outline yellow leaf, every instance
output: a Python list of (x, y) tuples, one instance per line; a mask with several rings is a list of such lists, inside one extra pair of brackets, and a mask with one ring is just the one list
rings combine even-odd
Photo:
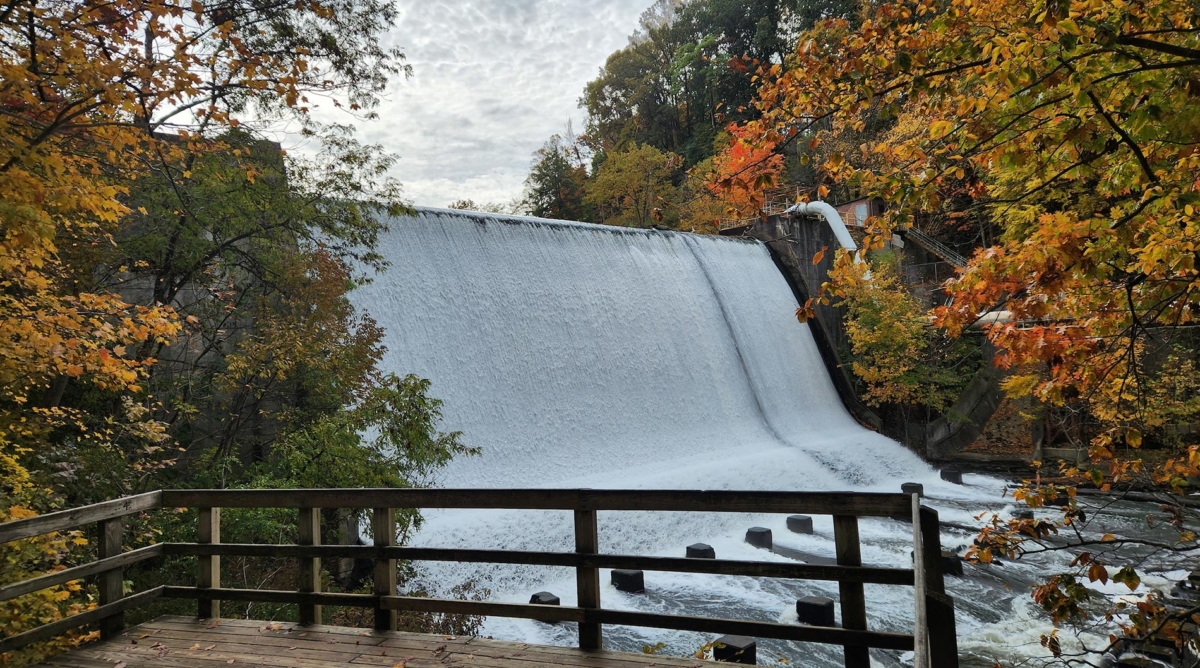
[(1142, 434), (1137, 428), (1130, 428), (1126, 433), (1126, 441), (1130, 447), (1136, 448), (1140, 447), (1142, 440)]

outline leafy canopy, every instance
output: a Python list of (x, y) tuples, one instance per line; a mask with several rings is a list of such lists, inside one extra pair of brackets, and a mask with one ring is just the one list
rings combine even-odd
[[(926, 213), (941, 210), (948, 192), (968, 194), (975, 210), (1003, 230), (1000, 239), (977, 251), (961, 274), (947, 285), (952, 301), (935, 312), (938, 325), (957, 335), (989, 312), (1002, 312), (997, 321), (980, 323), (1015, 376), (1008, 388), (1056, 405), (1083, 396), (1102, 408), (1105, 429), (1092, 441), (1093, 465), (1086, 471), (1067, 469), (1063, 481), (1087, 481), (1103, 489), (1140, 480), (1179, 495), (1188, 477), (1200, 474), (1200, 452), (1194, 446), (1154, 464), (1115, 455), (1118, 444), (1140, 447), (1145, 426), (1163, 422), (1164, 393), (1162, 351), (1196, 323), (1200, 302), (1197, 256), (1200, 242), (1200, 16), (1195, 4), (1168, 0), (933, 1), (919, 0), (882, 4), (859, 27), (833, 20), (804, 35), (783, 69), (759, 68), (763, 82), (755, 103), (762, 116), (743, 125), (755, 145), (781, 147), (803, 141), (820, 159), (823, 176), (888, 202), (864, 246), (877, 249), (893, 228), (910, 226)], [(1087, 529), (1088, 518), (1069, 502), (1059, 522), (999, 521), (980, 538), (980, 558), (1034, 551), (1077, 550), (1073, 573), (1054, 577), (1035, 596), (1057, 619), (1085, 613), (1088, 590), (1078, 578), (1107, 580), (1105, 560), (1121, 558), (1110, 549), (1088, 549), (1054, 534)], [(900, 129), (856, 146), (822, 152), (821, 126), (861, 131), (872, 118), (890, 119)], [(1153, 549), (1190, 553), (1200, 548), (1184, 520), (1191, 511), (1167, 495), (1162, 520), (1179, 529), (1178, 543), (1144, 543)], [(1164, 607), (1148, 604), (1130, 613), (1125, 630), (1135, 634), (1180, 623)], [(1035, 507), (1058, 494), (1034, 484), (1016, 495)], [(833, 274), (833, 285), (857, 271), (843, 254)], [(1119, 570), (1120, 580), (1136, 587), (1136, 570)]]

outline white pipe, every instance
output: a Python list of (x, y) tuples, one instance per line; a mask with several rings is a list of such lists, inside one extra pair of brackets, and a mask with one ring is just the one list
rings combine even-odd
[(783, 214), (815, 214), (824, 217), (835, 237), (842, 247), (854, 254), (855, 262), (859, 261), (857, 252), (858, 248), (837, 210), (826, 202), (816, 201), (817, 202), (798, 203), (785, 210)]
[(1015, 319), (1011, 311), (1005, 310), (999, 311), (989, 311), (980, 314), (977, 320), (968, 327), (968, 329), (979, 329), (989, 325), (1007, 324), (1013, 322)]

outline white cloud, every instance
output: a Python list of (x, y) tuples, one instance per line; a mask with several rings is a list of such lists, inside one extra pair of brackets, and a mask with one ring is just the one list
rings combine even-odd
[(576, 104), (586, 82), (594, 78), (608, 55), (625, 44), (648, 0), (614, 0), (602, 6), (588, 0), (438, 2), (400, 0), (400, 19), (389, 39), (404, 51), (415, 73), (409, 81), (394, 81), (376, 121), (357, 123), (362, 140), (380, 143), (401, 157), (394, 174), (404, 183), (406, 195), (417, 205), (443, 206), (460, 197), (482, 202), (510, 200), (519, 194), (533, 153), (551, 134), (562, 131), (570, 118), (578, 130), (584, 116)]

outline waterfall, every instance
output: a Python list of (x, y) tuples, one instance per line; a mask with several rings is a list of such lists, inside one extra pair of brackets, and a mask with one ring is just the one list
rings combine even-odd
[[(974, 513), (1000, 505), (1001, 481), (970, 475), (967, 488), (943, 483), (932, 469), (904, 447), (857, 424), (841, 404), (807, 326), (795, 320), (796, 299), (761, 242), (436, 209), (423, 209), (393, 220), (378, 249), (392, 263), (387, 272), (352, 294), (353, 301), (386, 327), (385, 370), (431, 378), (431, 395), (443, 400), (444, 430), (462, 430), (465, 443), (482, 449), (482, 455), (455, 460), (441, 473), (440, 484), (450, 487), (549, 487), (899, 491), (901, 481), (922, 482), (946, 520), (975, 524)], [(599, 516), (601, 552), (681, 557), (690, 542), (710, 543), (721, 559), (784, 560), (743, 543), (744, 530), (755, 525), (772, 528), (776, 544), (830, 558), (834, 553), (831, 518), (815, 517), (815, 535), (790, 534), (783, 516), (764, 515), (603, 512)], [(795, 622), (794, 601), (805, 594), (838, 596), (836, 583), (648, 572), (646, 595), (616, 592), (602, 570), (603, 606), (722, 617)], [(573, 551), (569, 512), (432, 510), (413, 544), (435, 546)], [(573, 570), (545, 567), (432, 563), (422, 566), (431, 591), (443, 593), (468, 579), (489, 590), (491, 599), (527, 602), (531, 593), (548, 588), (570, 606), (576, 601)], [(983, 634), (1019, 604), (1006, 584), (1032, 581), (1034, 573), (1013, 578), (1025, 566), (1009, 565), (1004, 578), (955, 580), (960, 635)], [(891, 519), (867, 518), (860, 523), (865, 564), (910, 567), (911, 526)], [(912, 588), (866, 586), (870, 628), (911, 633)], [(605, 627), (606, 646), (637, 651), (643, 643), (667, 642), (669, 653), (688, 655), (711, 637), (652, 629)], [(484, 625), (487, 635), (543, 643), (574, 644), (572, 626), (492, 618)], [(841, 647), (760, 641), (759, 657), (804, 656), (806, 665), (841, 665)], [(943, 543), (970, 542), (969, 533), (944, 534)], [(874, 658), (899, 666), (896, 654), (880, 653)], [(1028, 622), (1021, 631), (1034, 634), (1038, 627)]]
[(440, 480), (445, 486), (669, 487), (898, 490), (899, 481), (930, 472), (919, 459), (894, 442), (858, 426), (841, 404), (807, 327), (795, 319), (796, 300), (761, 243), (723, 238), (423, 209), (414, 216), (395, 219), (379, 250), (393, 265), (372, 283), (353, 293), (355, 301), (387, 328), (385, 368), (432, 379), (432, 394), (444, 401), (445, 428), (464, 431), (465, 441), (484, 450), (481, 456), (452, 462)]

